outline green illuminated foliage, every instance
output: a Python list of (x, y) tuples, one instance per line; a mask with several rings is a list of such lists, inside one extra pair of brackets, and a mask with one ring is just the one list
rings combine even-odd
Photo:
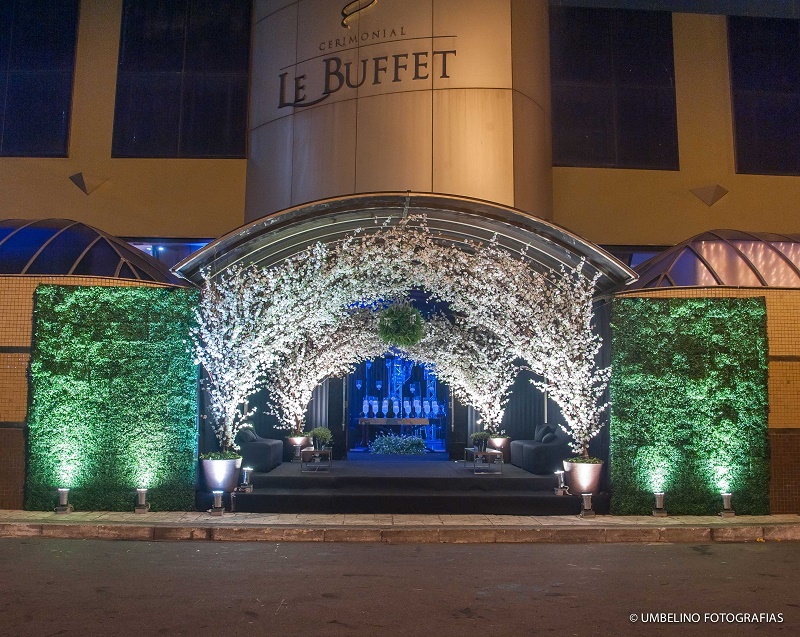
[(425, 332), (425, 322), (419, 310), (407, 303), (396, 303), (381, 311), (378, 317), (377, 328), (379, 337), (381, 341), (391, 346), (412, 347), (421, 341)]
[(25, 507), (31, 510), (53, 510), (57, 487), (70, 487), (70, 501), (79, 510), (133, 510), (135, 488), (146, 487), (153, 510), (188, 510), (193, 508), (196, 442), (197, 372), (188, 348), (189, 330), (198, 294), (189, 289), (47, 286), (38, 286), (34, 299), (34, 333), (31, 363), (29, 426), (29, 454)]
[(764, 514), (769, 512), (769, 451), (767, 425), (768, 408), (766, 311), (764, 298), (694, 299), (617, 298), (613, 310), (613, 331), (611, 441), (612, 512), (618, 514), (648, 514), (654, 506), (653, 491), (665, 491), (667, 510), (673, 514), (713, 514), (721, 510), (721, 491), (732, 491), (735, 511), (745, 514)]

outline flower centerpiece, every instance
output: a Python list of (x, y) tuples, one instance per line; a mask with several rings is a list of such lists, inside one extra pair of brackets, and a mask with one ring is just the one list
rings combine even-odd
[(378, 435), (370, 445), (370, 452), (374, 454), (387, 454), (414, 455), (426, 453), (426, 448), (425, 441), (417, 436), (390, 434)]

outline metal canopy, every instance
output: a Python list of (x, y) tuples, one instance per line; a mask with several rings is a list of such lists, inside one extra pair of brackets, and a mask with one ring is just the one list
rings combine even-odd
[(558, 226), (515, 209), (488, 202), (460, 197), (414, 193), (378, 193), (329, 199), (295, 207), (261, 218), (234, 231), (209, 244), (174, 267), (174, 272), (199, 285), (202, 280), (201, 271), (207, 270), (213, 277), (234, 266), (260, 265), (268, 268), (318, 242), (329, 243), (342, 240), (359, 228), (366, 232), (379, 229), (386, 221), (395, 221), (409, 215), (426, 215), (429, 228), (443, 241), (467, 249), (467, 241), (488, 242), (496, 235), (500, 245), (519, 255), (524, 249), (534, 268), (540, 271), (559, 271), (562, 265), (573, 268), (585, 259), (584, 274), (589, 278), (599, 272), (598, 293), (636, 280), (636, 273), (603, 250)]
[(43, 276), (47, 275), (96, 276), (180, 285), (186, 285), (183, 281), (175, 277), (165, 265), (127, 243), (96, 228), (71, 220), (54, 218), (37, 220), (11, 219), (0, 220), (0, 274), (29, 275)]
[(712, 287), (716, 286), (745, 287), (800, 288), (800, 235), (746, 232), (734, 230), (713, 230), (694, 236), (645, 262), (638, 267), (640, 279), (624, 291), (652, 288), (677, 287)]

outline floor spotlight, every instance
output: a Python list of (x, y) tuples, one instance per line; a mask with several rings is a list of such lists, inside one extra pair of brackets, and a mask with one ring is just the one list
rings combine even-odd
[(562, 496), (569, 495), (569, 490), (566, 486), (564, 479), (564, 470), (558, 470), (554, 472), (558, 479), (558, 486), (554, 490), (555, 495)]
[(301, 452), (302, 446), (306, 440), (306, 436), (294, 436), (287, 438), (293, 446), (294, 451), (293, 456), (291, 462), (301, 462)]
[(222, 500), (223, 491), (219, 490), (214, 490), (213, 493), (214, 498), (213, 505), (209, 512), (213, 516), (222, 516), (224, 512), (224, 508)]
[(74, 509), (73, 505), (68, 503), (69, 488), (58, 488), (58, 504), (54, 511), (58, 514), (66, 514), (72, 512)]
[(664, 506), (664, 492), (654, 492), (655, 500), (655, 509), (651, 512), (654, 517), (667, 517), (667, 512)]
[(723, 509), (719, 515), (724, 518), (733, 517), (736, 515), (731, 502), (732, 497), (732, 493), (722, 493), (723, 505)]
[(147, 492), (147, 488), (137, 488), (137, 499), (134, 511), (137, 514), (143, 514), (149, 512), (151, 504), (146, 500)]
[(592, 493), (581, 493), (582, 503), (582, 509), (579, 515), (583, 518), (591, 518), (595, 517), (596, 513), (592, 508)]
[(234, 490), (238, 493), (251, 493), (253, 490), (253, 486), (250, 482), (250, 480), (253, 469), (249, 467), (243, 467), (242, 470), (242, 480), (238, 487)]

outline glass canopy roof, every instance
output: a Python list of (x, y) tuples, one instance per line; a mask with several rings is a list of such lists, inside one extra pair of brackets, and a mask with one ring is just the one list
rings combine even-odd
[(123, 241), (88, 225), (65, 219), (26, 220), (16, 219), (0, 220), (0, 274), (96, 276), (185, 285), (181, 280), (172, 275), (166, 266)]
[(639, 276), (638, 281), (626, 287), (625, 291), (633, 289), (673, 287), (703, 287), (714, 286), (800, 288), (800, 234), (789, 235), (745, 232), (733, 230), (714, 230), (700, 234), (685, 241), (641, 264), (637, 269)]
[(601, 292), (635, 279), (635, 273), (601, 248), (556, 225), (518, 210), (490, 202), (446, 195), (407, 192), (403, 193), (373, 193), (329, 199), (301, 205), (258, 219), (216, 240), (175, 266), (173, 271), (195, 283), (202, 283), (203, 271), (214, 277), (231, 267), (258, 264), (269, 267), (319, 242), (332, 243), (343, 239), (356, 231), (367, 233), (385, 223), (396, 223), (406, 215), (424, 215), (428, 226), (440, 241), (470, 250), (470, 242), (487, 242), (493, 240), (512, 253), (524, 253), (535, 270), (559, 273), (562, 266), (569, 268), (582, 267), (582, 272), (588, 279), (598, 275), (597, 288)]

